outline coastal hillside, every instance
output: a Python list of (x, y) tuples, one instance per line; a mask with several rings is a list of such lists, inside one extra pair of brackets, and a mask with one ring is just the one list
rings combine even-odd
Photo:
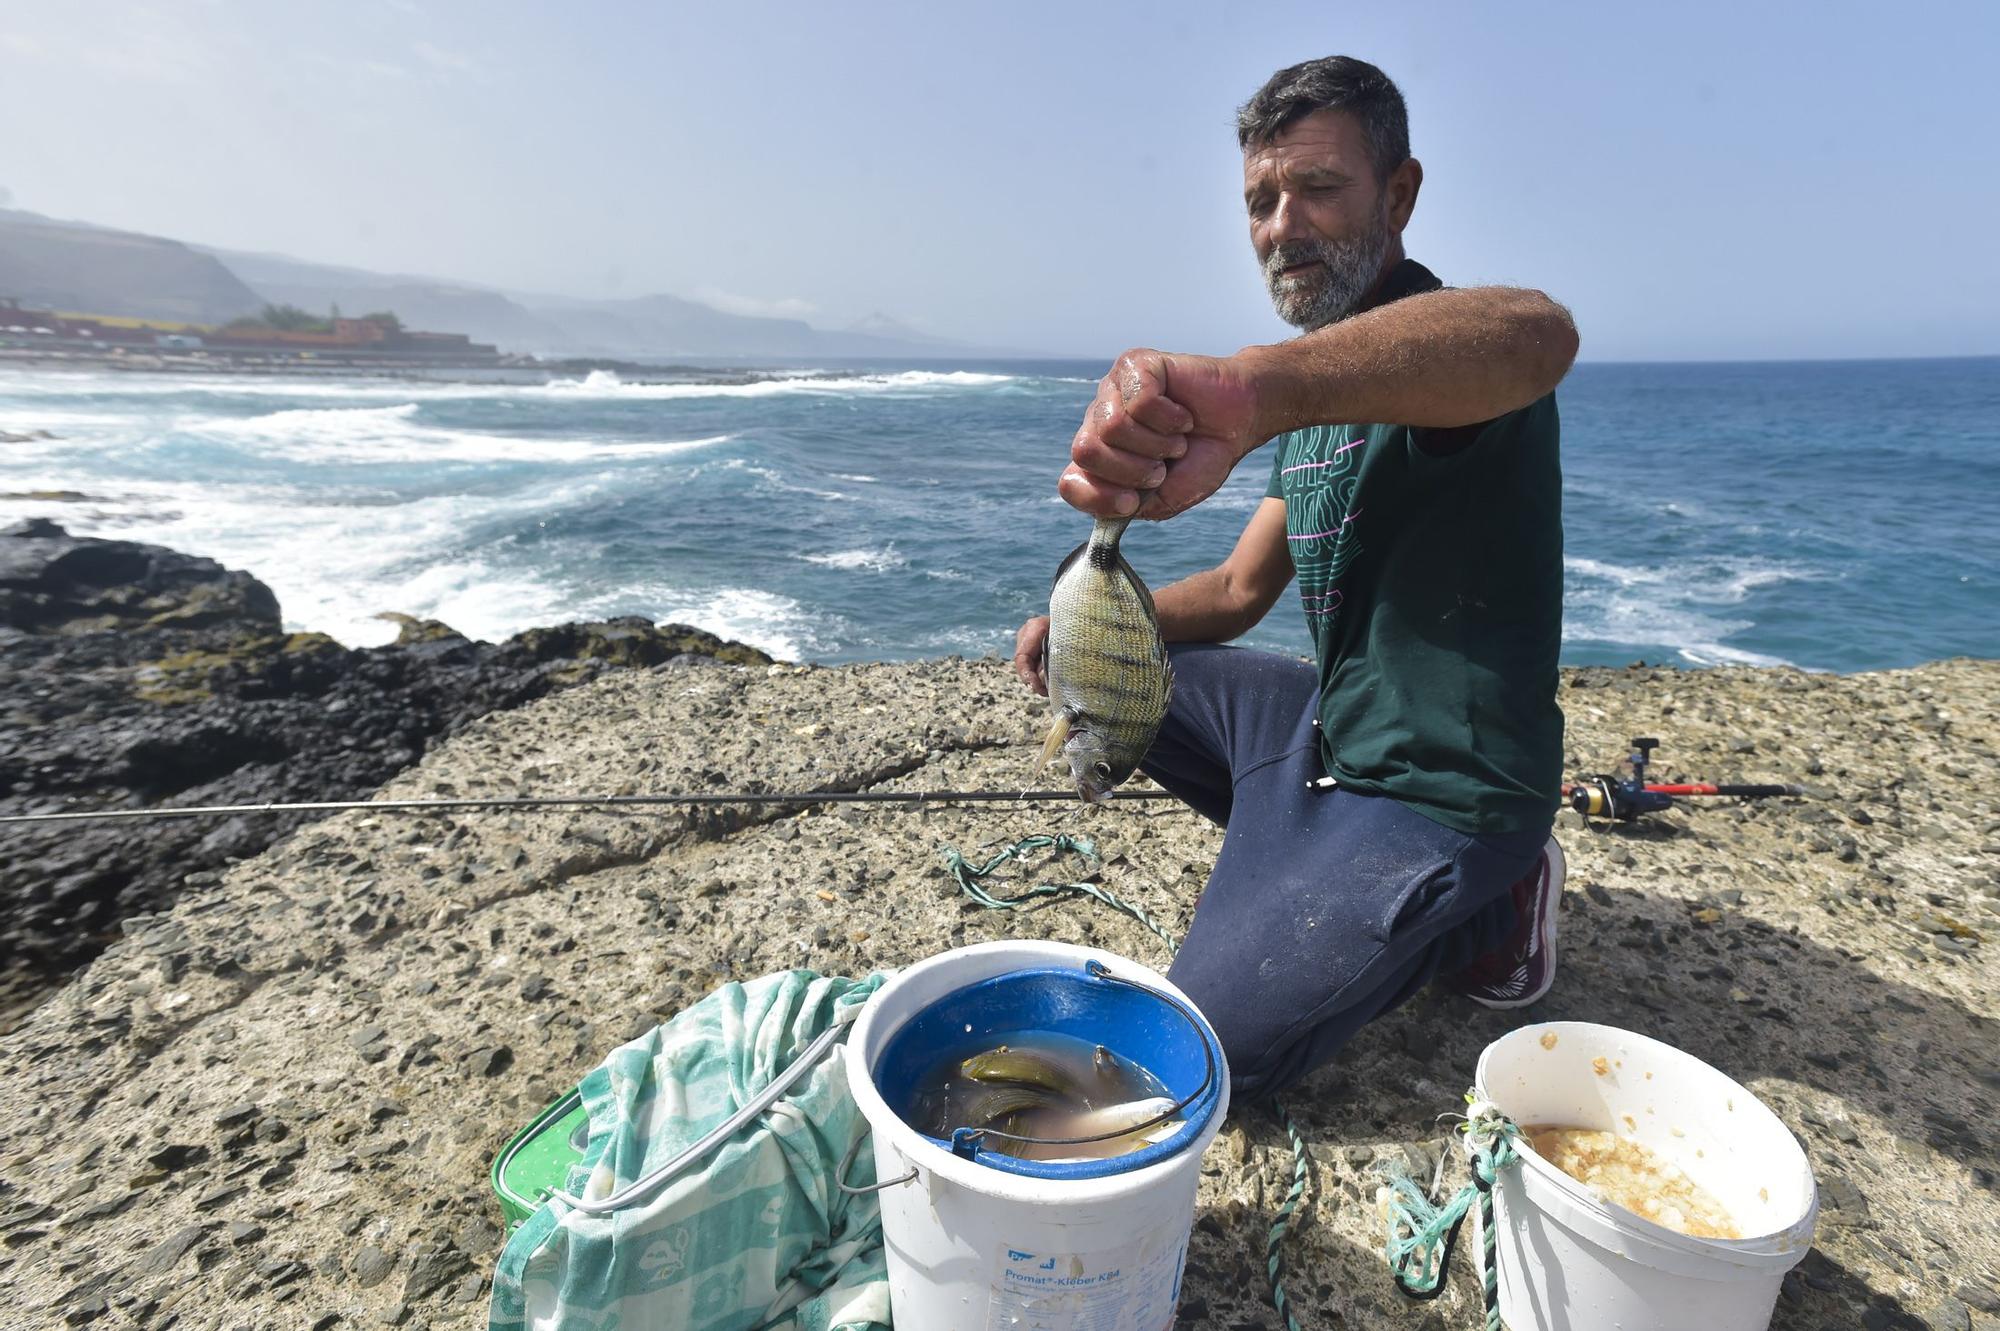
[[(1007, 914), (980, 909), (938, 869), (943, 846), (978, 855), (1052, 829), (1093, 838), (1102, 863), (1035, 858), (988, 883), (996, 892), (1087, 875), (1182, 932), (1219, 843), (1216, 830), (1170, 803), (1089, 811), (1068, 805), (403, 816), (355, 811), (304, 827), (160, 913), (126, 919), (123, 938), (0, 1045), (0, 1280), (15, 1325), (473, 1328), (484, 1324), (486, 1277), (502, 1239), (485, 1167), (505, 1139), (615, 1047), (724, 982), (793, 966), (857, 975), (991, 937), (1046, 937), (1102, 945), (1162, 967), (1166, 949), (1133, 921), (1078, 898)], [(1311, 1183), (1285, 1258), (1303, 1326), (1435, 1331), (1474, 1325), (1476, 1293), (1462, 1261), (1441, 1304), (1405, 1304), (1383, 1274), (1373, 1194), (1386, 1164), (1427, 1175), (1483, 1045), (1523, 1021), (1581, 1018), (1627, 1026), (1684, 1047), (1752, 1086), (1805, 1142), (1823, 1193), (1817, 1246), (1785, 1283), (1776, 1328), (1985, 1328), (2000, 1314), (2000, 1165), (1992, 1126), (2000, 1099), (2000, 812), (1984, 781), (2000, 759), (2000, 662), (1956, 660), (1847, 677), (1779, 669), (1578, 669), (1563, 675), (1573, 767), (1602, 767), (1635, 731), (1661, 735), (1664, 774), (1811, 782), (1811, 798), (1692, 806), (1629, 828), (1559, 822), (1571, 869), (1561, 917), (1564, 966), (1552, 995), (1524, 1013), (1494, 1014), (1436, 992), (1381, 1020), (1287, 1101), (1309, 1146)], [(950, 659), (838, 668), (703, 666), (624, 672), (462, 728), (385, 788), (392, 797), (545, 795), (684, 789), (1018, 789), (1033, 782), (1041, 712), (999, 662)], [(1290, 1148), (1269, 1112), (1243, 1107), (1206, 1159), (1180, 1326), (1197, 1329), (1276, 1327), (1262, 1296), (1264, 1240), (1292, 1169)]]
[(961, 357), (1019, 354), (936, 339), (878, 312), (845, 328), (817, 328), (802, 320), (734, 313), (664, 292), (614, 300), (507, 291), (475, 284), (310, 262), (275, 254), (233, 251), (0, 208), (0, 297), (14, 297), (26, 307), (218, 325), (276, 302), (309, 310), (392, 310), (409, 326), (461, 333), (511, 352), (561, 356), (742, 359)]
[(11, 297), (30, 307), (208, 324), (256, 313), (264, 301), (221, 262), (180, 242), (148, 235), (46, 219), (30, 213), (0, 209), (0, 297)]

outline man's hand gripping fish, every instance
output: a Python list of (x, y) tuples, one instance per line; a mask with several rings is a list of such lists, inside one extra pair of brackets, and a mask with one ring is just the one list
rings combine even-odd
[(1130, 776), (1149, 749), (1166, 712), (1173, 682), (1150, 591), (1118, 551), (1129, 518), (1098, 519), (1089, 540), (1072, 551), (1059, 567), (1051, 591), (1045, 671), (1054, 720), (1043, 751), (1044, 765), (1065, 754), (1079, 795), (1089, 803), (1107, 802), (1113, 789)]

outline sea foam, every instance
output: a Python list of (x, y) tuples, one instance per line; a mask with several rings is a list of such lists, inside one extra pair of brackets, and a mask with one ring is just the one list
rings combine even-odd
[(674, 456), (732, 441), (734, 434), (721, 434), (689, 439), (649, 441), (613, 441), (508, 435), (427, 425), (417, 419), (425, 407), (415, 401), (389, 406), (288, 409), (244, 418), (211, 416), (182, 418), (175, 427), (185, 432), (256, 447), (264, 455), (278, 454), (297, 461), (341, 463), (420, 462), (584, 462), (609, 458)]
[(906, 566), (907, 561), (896, 553), (893, 544), (874, 549), (864, 548), (800, 556), (807, 562), (837, 569), (881, 572)]

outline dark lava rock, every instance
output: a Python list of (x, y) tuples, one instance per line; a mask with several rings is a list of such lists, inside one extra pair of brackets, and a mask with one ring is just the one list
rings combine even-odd
[(1987, 1313), (2000, 1314), (2000, 1285), (1979, 1283), (1969, 1280), (1960, 1283), (1955, 1291), (1956, 1298), (1971, 1307)]
[(162, 1171), (170, 1173), (205, 1162), (211, 1154), (206, 1146), (195, 1144), (168, 1143), (146, 1157), (149, 1162)]
[(1936, 1306), (1924, 1314), (1924, 1325), (1931, 1331), (1969, 1331), (1971, 1324), (1970, 1312), (1963, 1304), (1947, 1296)]
[(1875, 1224), (1866, 1195), (1848, 1178), (1836, 1175), (1828, 1178), (1821, 1187), (1822, 1210), (1821, 1218), (1824, 1223), (1845, 1228), (1873, 1228)]
[[(471, 641), (442, 624), (401, 616), (396, 644), (352, 650), (321, 634), (286, 634), (275, 595), (249, 575), (160, 547), (75, 537), (44, 519), (0, 529), (0, 814), (121, 809), (159, 805), (279, 803), (362, 798), (479, 716), (527, 703), (612, 670), (690, 659), (769, 665), (766, 654), (694, 629), (633, 617), (531, 630), (500, 644)], [(13, 829), (0, 866), (0, 1024), (102, 950), (127, 918), (164, 909), (184, 890), (209, 885), (230, 861), (254, 855), (311, 819), (309, 815), (260, 814), (144, 823), (86, 823)], [(172, 978), (191, 960), (162, 933), (144, 939)]]
[(475, 1050), (468, 1058), (468, 1066), (477, 1076), (494, 1077), (503, 1074), (513, 1065), (514, 1057), (512, 1050), (506, 1045)]
[(0, 626), (28, 632), (74, 634), (121, 628), (255, 627), (271, 633), (280, 629), (279, 602), (268, 587), (246, 573), (228, 570), (211, 560), (134, 542), (72, 537), (55, 522), (37, 517), (0, 529)]
[(163, 1274), (174, 1266), (187, 1251), (200, 1241), (207, 1227), (201, 1224), (193, 1224), (180, 1229), (151, 1248), (134, 1263), (132, 1270), (135, 1275), (147, 1276)]
[(484, 1217), (474, 1215), (461, 1226), (456, 1235), (457, 1246), (469, 1254), (479, 1255), (498, 1247), (505, 1234), (500, 1228)]
[(467, 1256), (448, 1245), (425, 1245), (412, 1254), (411, 1268), (405, 1282), (402, 1298), (405, 1303), (420, 1299), (462, 1275), (470, 1264)]
[(195, 1199), (194, 1204), (195, 1209), (205, 1211), (217, 1209), (243, 1195), (248, 1190), (244, 1185), (233, 1183), (225, 1183), (209, 1190)]
[(509, 640), (505, 648), (537, 662), (577, 662), (596, 661), (618, 666), (638, 668), (657, 666), (677, 658), (694, 657), (747, 666), (772, 664), (772, 658), (757, 649), (682, 625), (657, 626), (636, 615), (602, 622), (570, 623), (547, 628), (529, 629)]
[(388, 1275), (394, 1264), (393, 1258), (372, 1245), (364, 1245), (356, 1254), (354, 1261), (354, 1275), (357, 1285), (362, 1288), (369, 1288), (381, 1282)]

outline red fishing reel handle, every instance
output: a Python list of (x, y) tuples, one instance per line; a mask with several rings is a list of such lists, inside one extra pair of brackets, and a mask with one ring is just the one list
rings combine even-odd
[[(1666, 784), (1647, 783), (1643, 788), (1646, 792), (1674, 797), (1739, 797), (1750, 798), (1803, 796), (1807, 793), (1802, 786), (1795, 784), (1688, 783)], [(1564, 783), (1560, 793), (1566, 802), (1580, 789), (1590, 792), (1601, 791), (1604, 781)]]

